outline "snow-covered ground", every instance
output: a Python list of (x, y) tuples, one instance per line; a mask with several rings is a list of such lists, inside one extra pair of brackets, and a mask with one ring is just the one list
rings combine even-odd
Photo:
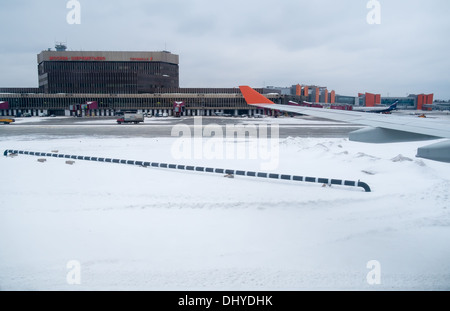
[(58, 119), (67, 118), (65, 117), (18, 117), (13, 119), (15, 119), (14, 125), (19, 124), (23, 124), (34, 123), (39, 122), (39, 123), (43, 122), (50, 121)]
[[(246, 118), (237, 117), (239, 118), (227, 117), (205, 117), (213, 120), (216, 119), (218, 123), (221, 120), (231, 121), (242, 124), (274, 124), (298, 126), (307, 125), (342, 125), (342, 122), (326, 120), (318, 120), (307, 116), (295, 117), (281, 117), (275, 118), (271, 117), (259, 118), (253, 118), (244, 117)], [(27, 118), (15, 118), (15, 124), (41, 123), (50, 122), (57, 120), (66, 119), (71, 120), (74, 125), (84, 124), (95, 125), (117, 125), (116, 117), (110, 117), (106, 118), (102, 117), (83, 118), (78, 121), (73, 121), (78, 119), (73, 117), (31, 117)], [(191, 119), (193, 117), (183, 117), (179, 118), (171, 117), (145, 117), (143, 124), (153, 124), (158, 125), (173, 124), (174, 121), (178, 121), (182, 122), (187, 119)]]
[[(0, 192), (0, 290), (450, 290), (450, 165), (415, 158), (417, 148), (431, 142), (375, 145), (351, 142), (346, 139), (287, 138), (279, 141), (278, 148), (270, 156), (277, 159), (273, 172), (364, 181), (372, 187), (372, 193), (366, 193), (361, 188), (325, 187), (319, 185), (236, 177), (232, 179), (217, 174), (191, 173), (125, 165), (80, 161), (68, 166), (65, 159), (49, 158), (41, 164), (35, 156), (0, 157), (2, 184)], [(234, 158), (225, 159), (206, 157), (180, 158), (174, 147), (180, 141), (175, 138), (133, 138), (121, 139), (85, 137), (47, 140), (17, 137), (0, 140), (0, 150), (13, 149), (128, 159), (259, 171), (264, 159)], [(231, 143), (236, 147), (250, 144), (246, 140)]]

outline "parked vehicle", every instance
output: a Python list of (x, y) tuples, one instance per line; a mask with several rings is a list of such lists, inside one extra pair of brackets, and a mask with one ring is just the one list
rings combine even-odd
[(233, 116), (231, 114), (227, 114), (222, 112), (215, 112), (216, 117), (217, 116), (229, 117)]
[(7, 124), (9, 124), (15, 122), (15, 119), (11, 118), (1, 118), (0, 116), (0, 123)]
[(264, 118), (268, 116), (261, 114), (260, 114), (256, 114), (255, 113), (254, 118)]
[(123, 117), (117, 119), (117, 123), (119, 124), (126, 123), (132, 123), (137, 124), (141, 122), (144, 122), (144, 115), (141, 113), (132, 114), (128, 113), (125, 113)]

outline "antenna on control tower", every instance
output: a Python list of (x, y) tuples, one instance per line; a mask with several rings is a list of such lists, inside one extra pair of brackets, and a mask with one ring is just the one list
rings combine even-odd
[(67, 45), (65, 43), (61, 42), (57, 42), (56, 44), (55, 42), (55, 47), (56, 51), (60, 52), (61, 51), (66, 51), (67, 49)]

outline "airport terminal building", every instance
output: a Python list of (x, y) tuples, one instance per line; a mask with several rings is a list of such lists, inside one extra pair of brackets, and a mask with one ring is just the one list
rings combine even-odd
[(39, 88), (42, 93), (105, 94), (130, 94), (153, 93), (162, 89), (179, 87), (179, 56), (166, 51), (158, 52), (95, 52), (83, 51), (75, 52), (62, 50), (58, 51), (43, 51), (37, 56), (38, 60)]
[[(39, 88), (0, 88), (0, 116), (28, 113), (35, 117), (44, 114), (63, 116), (113, 116), (118, 112), (130, 110), (152, 114), (162, 113), (173, 114), (174, 102), (184, 102), (183, 115), (212, 115), (216, 112), (231, 114), (231, 115), (264, 113), (264, 111), (247, 105), (238, 88), (179, 88), (179, 56), (167, 51), (140, 52), (100, 51), (67, 51), (65, 44), (57, 44), (54, 50), (49, 49), (38, 54), (37, 57), (39, 84)], [(278, 103), (282, 98), (275, 93), (269, 96)], [(270, 90), (257, 89), (268, 94)]]
[[(239, 115), (246, 114), (251, 116), (255, 114), (264, 114), (263, 110), (254, 108), (247, 105), (239, 89), (235, 89), (205, 89), (206, 93), (198, 93), (186, 92), (190, 89), (184, 89), (185, 93), (126, 94), (68, 94), (12, 93), (6, 94), (0, 92), (0, 116), (15, 115), (20, 112), (29, 113), (33, 116), (38, 116), (42, 113), (59, 116), (114, 116), (117, 112), (134, 111), (155, 115), (162, 112), (172, 116), (175, 102), (185, 102), (183, 115), (190, 116), (209, 116), (215, 113), (225, 113), (233, 115)], [(278, 95), (272, 94), (267, 96), (277, 103), (283, 98)], [(257, 89), (260, 93), (263, 89)]]
[[(0, 116), (13, 116), (19, 113), (29, 113), (33, 116), (38, 116), (42, 113), (59, 116), (114, 116), (117, 112), (134, 111), (155, 115), (161, 113), (166, 113), (172, 117), (175, 102), (184, 102), (184, 110), (182, 115), (189, 116), (212, 116), (216, 113), (223, 113), (236, 116), (245, 114), (251, 116), (258, 114), (268, 114), (272, 112), (248, 106), (238, 88), (212, 88), (200, 89), (178, 88), (166, 93), (132, 94), (75, 94), (71, 93), (59, 94), (25, 93), (3, 93), (0, 88)], [(292, 98), (274, 93), (265, 95), (276, 103), (284, 103)], [(268, 89), (255, 89), (262, 93), (267, 93)]]
[[(17, 115), (21, 113), (28, 113), (35, 117), (44, 114), (63, 116), (113, 116), (118, 112), (130, 110), (152, 114), (163, 113), (174, 115), (174, 102), (184, 102), (182, 115), (193, 116), (208, 116), (218, 112), (233, 115), (273, 114), (270, 110), (257, 109), (246, 104), (239, 88), (179, 88), (179, 56), (166, 51), (144, 52), (98, 51), (67, 51), (66, 45), (58, 44), (55, 50), (48, 49), (37, 54), (39, 88), (0, 88), (0, 116)], [(380, 104), (380, 95), (366, 93), (355, 96), (341, 96), (323, 87), (297, 84), (287, 88), (271, 87), (255, 89), (278, 104), (287, 104), (291, 101), (297, 102), (308, 101), (318, 103), (362, 105)], [(432, 104), (433, 94), (404, 98), (404, 108), (413, 109)], [(386, 100), (381, 99), (384, 105), (390, 101)]]

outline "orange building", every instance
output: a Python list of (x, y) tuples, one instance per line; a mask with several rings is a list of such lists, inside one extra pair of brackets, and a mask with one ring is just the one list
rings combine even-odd
[(421, 94), (417, 96), (417, 110), (431, 110), (431, 108), (425, 108), (424, 105), (431, 105), (433, 102), (434, 94), (430, 94), (426, 95), (425, 94)]
[(307, 97), (309, 96), (309, 88), (310, 87), (306, 86), (304, 88), (304, 96)]
[(315, 92), (315, 103), (319, 103), (320, 97), (320, 91), (318, 87), (316, 87)]
[(381, 95), (379, 94), (366, 93), (365, 94), (359, 93), (358, 95), (359, 97), (364, 96), (365, 96), (365, 106), (368, 107), (374, 107), (381, 104)]
[(297, 84), (296, 87), (296, 94), (297, 96), (301, 96), (301, 92), (302, 88), (300, 84)]

